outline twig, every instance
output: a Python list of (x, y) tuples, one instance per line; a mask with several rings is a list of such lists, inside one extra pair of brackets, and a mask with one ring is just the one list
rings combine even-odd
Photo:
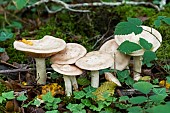
[[(29, 69), (12, 69), (4, 70), (0, 70), (0, 74), (7, 73), (11, 73), (22, 72), (33, 71), (37, 70), (35, 68), (31, 68)], [(52, 68), (47, 68), (46, 70), (50, 71), (54, 70)]]
[(62, 9), (66, 9), (70, 11), (77, 12), (91, 12), (88, 10), (80, 10), (74, 9), (72, 8), (81, 7), (87, 7), (102, 6), (113, 6), (111, 7), (118, 6), (123, 4), (136, 5), (147, 5), (151, 6), (157, 10), (158, 11), (160, 11), (160, 8), (156, 5), (155, 5), (150, 2), (133, 2), (129, 1), (123, 2), (100, 2), (86, 3), (72, 4), (68, 4), (60, 0), (41, 0), (29, 6), (26, 7), (29, 8), (35, 7), (39, 5), (44, 4), (49, 2), (53, 2), (62, 6), (63, 7), (55, 11), (52, 11), (45, 5), (46, 10), (50, 13), (55, 13), (61, 11)]

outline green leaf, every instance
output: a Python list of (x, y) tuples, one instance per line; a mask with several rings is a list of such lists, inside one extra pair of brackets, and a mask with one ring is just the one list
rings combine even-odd
[(133, 85), (135, 81), (129, 76), (125, 81), (125, 82), (127, 85), (131, 85), (132, 86)]
[(129, 75), (129, 71), (127, 70), (119, 71), (118, 69), (117, 72), (118, 79), (120, 82), (124, 82), (127, 77), (128, 79)]
[(0, 52), (5, 52), (5, 49), (0, 47)]
[(159, 103), (163, 102), (167, 95), (153, 95), (149, 97), (152, 101)]
[(170, 18), (165, 18), (161, 21), (163, 21), (167, 24), (170, 25)]
[(30, 1), (28, 0), (12, 0), (17, 9), (19, 9), (19, 10), (26, 6), (26, 4)]
[(73, 92), (75, 100), (76, 99), (81, 99), (82, 98), (87, 94), (83, 91), (75, 91)]
[(0, 41), (4, 41), (13, 37), (13, 33), (7, 32), (1, 32), (0, 35)]
[(55, 105), (61, 102), (62, 100), (59, 98), (54, 98), (53, 104), (55, 104)]
[(23, 101), (27, 100), (27, 97), (23, 94), (21, 94), (21, 95), (17, 97), (18, 102), (19, 101)]
[[(149, 50), (151, 49), (153, 45), (146, 40), (142, 38), (140, 38), (139, 42), (140, 44), (144, 49)], [(148, 38), (149, 38), (149, 37), (148, 36)]]
[(46, 113), (59, 113), (59, 111), (57, 110), (53, 110), (49, 111), (44, 112)]
[(160, 27), (161, 23), (161, 21), (159, 20), (155, 20), (154, 23), (155, 27)]
[(81, 101), (84, 105), (88, 107), (92, 105), (90, 100), (88, 99), (81, 99)]
[(166, 88), (153, 88), (153, 92), (156, 94), (161, 95), (167, 95), (166, 90)]
[(7, 101), (6, 100), (4, 97), (0, 96), (0, 103), (1, 105), (3, 101)]
[(166, 79), (166, 83), (170, 84), (170, 76), (167, 76)]
[(43, 100), (48, 102), (51, 103), (54, 101), (54, 97), (52, 96), (51, 92), (49, 92), (44, 95), (42, 97)]
[(30, 104), (35, 105), (36, 105), (38, 108), (41, 104), (40, 100), (36, 99), (35, 99), (33, 103)]
[(13, 28), (22, 29), (22, 27), (23, 27), (21, 23), (16, 21), (14, 21), (7, 27)]
[(148, 94), (150, 92), (153, 87), (153, 85), (151, 83), (142, 81), (140, 82), (138, 82), (133, 85), (134, 88), (141, 92), (145, 94)]
[(129, 99), (129, 97), (127, 96), (123, 96), (119, 97), (119, 102), (124, 101), (130, 100)]
[(14, 99), (15, 98), (14, 95), (14, 91), (8, 91), (10, 92), (6, 92), (2, 93), (2, 97), (3, 97), (10, 100), (10, 99)]
[(153, 107), (146, 110), (148, 113), (169, 113), (170, 109), (170, 105), (167, 104), (163, 105), (153, 106)]
[(129, 108), (126, 110), (130, 112), (127, 113), (143, 113), (142, 110), (142, 108), (138, 106), (134, 106)]
[(77, 79), (77, 83), (80, 85), (85, 85), (83, 86), (87, 85), (90, 85), (91, 82), (85, 77), (80, 77)]
[(128, 22), (121, 22), (117, 24), (114, 32), (115, 35), (124, 35), (131, 34), (133, 31), (136, 35), (141, 33), (143, 29), (141, 29), (143, 28), (139, 26), (143, 23), (142, 22), (140, 19), (134, 18), (128, 18), (128, 20), (127, 18)]
[(129, 99), (129, 102), (133, 104), (139, 104), (143, 103), (148, 99), (146, 97), (142, 96), (136, 96), (138, 97), (133, 97)]
[(133, 42), (131, 42), (127, 40), (122, 43), (121, 44), (118, 48), (117, 50), (118, 50), (123, 53), (125, 54), (129, 54), (135, 51), (142, 49), (143, 48), (139, 45)]
[(68, 109), (72, 112), (76, 112), (79, 113), (82, 109), (83, 111), (84, 105), (82, 104), (74, 104), (70, 103), (65, 107)]
[(156, 60), (157, 59), (156, 54), (155, 52), (149, 51), (145, 51), (143, 55), (143, 61), (142, 61), (144, 66), (145, 63), (148, 67), (151, 67), (152, 66), (151, 61)]

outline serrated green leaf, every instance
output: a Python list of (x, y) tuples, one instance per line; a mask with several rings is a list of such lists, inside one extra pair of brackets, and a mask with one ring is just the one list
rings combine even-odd
[(151, 95), (149, 98), (154, 102), (160, 103), (163, 102), (166, 97), (166, 95)]
[(52, 103), (54, 101), (54, 97), (52, 96), (51, 92), (50, 92), (46, 93), (46, 94), (42, 96), (42, 99), (47, 102)]
[(132, 24), (136, 25), (137, 26), (141, 26), (142, 25), (142, 21), (140, 19), (136, 18), (132, 18), (128, 17), (127, 19), (129, 23), (130, 22)]
[(139, 104), (143, 103), (148, 99), (146, 97), (142, 96), (136, 96), (138, 97), (133, 97), (129, 99), (129, 102), (133, 104)]
[(161, 21), (163, 21), (167, 24), (170, 25), (170, 18), (165, 18)]
[[(142, 38), (140, 38), (139, 42), (142, 47), (147, 50), (149, 50), (154, 46), (146, 40)], [(148, 38), (149, 38), (149, 37), (148, 36)]]
[(139, 45), (133, 42), (131, 42), (127, 40), (125, 41), (119, 46), (117, 50), (118, 50), (123, 53), (125, 54), (129, 54), (135, 51), (142, 49), (143, 48)]
[(166, 95), (167, 97), (166, 88), (153, 88), (153, 92), (158, 95)]
[(17, 97), (18, 102), (19, 101), (23, 101), (27, 100), (27, 97), (23, 94), (21, 94), (21, 95)]
[(161, 23), (161, 20), (155, 20), (154, 23), (155, 27), (160, 27)]
[(153, 85), (151, 83), (142, 81), (140, 82), (138, 82), (133, 85), (134, 88), (141, 92), (145, 94), (148, 94), (150, 92), (153, 87)]
[(53, 104), (55, 104), (55, 105), (61, 102), (62, 100), (59, 98), (54, 98)]
[(117, 24), (114, 32), (115, 35), (124, 35), (131, 34), (133, 31), (136, 35), (139, 34), (143, 31), (143, 28), (139, 26), (143, 23), (142, 22), (140, 19), (136, 18), (128, 18), (128, 20), (127, 18), (128, 22), (121, 22)]
[(0, 103), (1, 105), (3, 101), (7, 101), (6, 100), (4, 97), (0, 96)]
[(13, 33), (7, 32), (1, 32), (0, 35), (0, 41), (4, 41), (13, 37)]
[(14, 95), (14, 91), (8, 91), (10, 92), (6, 92), (2, 93), (2, 97), (3, 97), (10, 100), (10, 99), (14, 99), (15, 98)]
[(127, 96), (123, 96), (119, 97), (119, 102), (124, 101), (130, 100), (129, 99), (129, 97)]
[(90, 100), (88, 99), (81, 99), (81, 101), (84, 105), (88, 107), (92, 105)]
[(143, 109), (139, 106), (134, 106), (129, 108), (126, 110), (130, 112), (127, 113), (143, 113), (142, 110)]
[(153, 106), (153, 107), (146, 110), (146, 112), (151, 113), (169, 113), (170, 109), (170, 105), (166, 104), (164, 105)]
[(29, 1), (30, 0), (12, 0), (17, 9), (19, 9), (20, 11), (20, 9), (24, 8)]
[(82, 104), (74, 104), (70, 103), (65, 107), (68, 109), (73, 112), (77, 112), (78, 113), (82, 110), (84, 109), (82, 108), (86, 107)]
[(81, 99), (82, 98), (87, 94), (83, 91), (75, 91), (73, 92), (75, 100), (76, 99)]
[(149, 67), (151, 67), (152, 66), (151, 61), (156, 60), (157, 56), (156, 58), (156, 53), (151, 51), (145, 51), (143, 55), (143, 61), (142, 59), (143, 64), (145, 64)]
[(93, 92), (97, 89), (91, 86), (89, 86), (85, 88), (82, 89), (87, 93), (89, 92)]

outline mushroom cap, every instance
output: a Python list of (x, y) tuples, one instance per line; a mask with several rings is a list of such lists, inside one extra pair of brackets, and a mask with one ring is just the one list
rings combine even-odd
[[(143, 30), (140, 34), (135, 35), (134, 32), (130, 34), (126, 35), (115, 35), (115, 39), (117, 44), (120, 45), (122, 45), (120, 44), (127, 40), (135, 43), (139, 44), (139, 39), (142, 38), (146, 40), (153, 45), (152, 49), (150, 49), (154, 52), (159, 48), (161, 44), (159, 43), (162, 42), (162, 37), (160, 33), (155, 29), (147, 26), (140, 26), (144, 29)], [(144, 50), (143, 49), (141, 50), (135, 51), (128, 55), (135, 56), (142, 56), (144, 54)], [(152, 33), (152, 34), (150, 33), (151, 31)]]
[(51, 67), (57, 72), (64, 75), (68, 75), (73, 76), (80, 75), (84, 72), (82, 70), (77, 67), (73, 65), (67, 65), (69, 64), (64, 65), (58, 64), (52, 64)]
[(113, 66), (110, 68), (114, 69), (114, 68), (121, 71), (122, 70), (126, 68), (129, 63), (130, 59), (130, 56), (124, 54), (118, 51), (117, 49), (119, 45), (115, 42), (115, 39), (110, 39), (112, 40), (109, 40), (102, 45), (99, 50), (100, 51), (105, 52), (111, 54), (114, 60), (113, 62)]
[(76, 61), (75, 65), (80, 68), (82, 69), (89, 70), (93, 70), (91, 71), (95, 70), (99, 70), (111, 67), (113, 64), (113, 59), (111, 55), (111, 54), (99, 51), (94, 51), (87, 53), (85, 56)]
[(80, 58), (84, 56), (87, 52), (86, 48), (79, 44), (75, 43), (67, 43), (66, 46), (67, 47), (63, 50), (52, 56), (50, 60), (52, 63), (63, 64), (73, 64)]
[(14, 44), (13, 43), (15, 49), (19, 50), (24, 52), (30, 56), (35, 57), (44, 57), (42, 58), (48, 57), (52, 55), (57, 53), (58, 52), (62, 50), (66, 47), (66, 44), (64, 40), (57, 38), (56, 38), (52, 36), (47, 35), (45, 36), (41, 39), (37, 40), (27, 40), (30, 41), (34, 44), (32, 45), (26, 44), (22, 42), (18, 41), (15, 41)]

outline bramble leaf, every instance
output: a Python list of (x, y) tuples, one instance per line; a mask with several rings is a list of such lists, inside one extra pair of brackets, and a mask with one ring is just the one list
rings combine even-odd
[(149, 67), (151, 67), (152, 66), (151, 61), (156, 60), (157, 56), (156, 58), (156, 53), (151, 51), (145, 51), (143, 55), (143, 62), (142, 60), (143, 64), (145, 64)]
[(148, 99), (144, 96), (136, 96), (138, 97), (133, 97), (129, 99), (129, 102), (133, 104), (139, 104), (143, 103)]
[(133, 42), (131, 42), (127, 40), (125, 41), (119, 46), (117, 50), (118, 50), (123, 53), (125, 54), (129, 54), (135, 51), (142, 49), (143, 48), (139, 45)]
[(26, 6), (26, 4), (30, 1), (28, 0), (12, 0), (17, 9), (19, 9), (19, 10)]
[[(140, 38), (139, 42), (140, 44), (144, 49), (149, 50), (151, 49), (153, 45), (146, 40), (142, 38)], [(149, 37), (148, 36), (148, 38), (149, 38)]]
[(136, 18), (128, 18), (128, 20), (127, 18), (128, 22), (121, 22), (117, 24), (114, 32), (115, 35), (124, 35), (131, 34), (133, 31), (136, 35), (139, 34), (143, 31), (143, 28), (139, 26), (143, 23), (142, 22), (140, 19)]
[(75, 91), (73, 92), (75, 100), (76, 99), (81, 99), (82, 98), (87, 94), (83, 91)]
[(145, 94), (148, 94), (151, 90), (153, 87), (151, 83), (142, 81), (143, 82), (138, 82), (133, 85), (134, 88), (141, 92)]

